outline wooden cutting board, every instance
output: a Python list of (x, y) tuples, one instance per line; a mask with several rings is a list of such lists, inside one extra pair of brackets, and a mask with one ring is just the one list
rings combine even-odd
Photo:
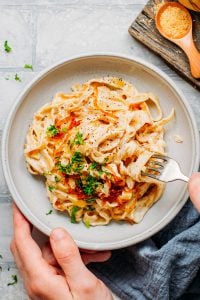
[[(191, 76), (188, 60), (186, 56), (182, 50), (177, 46), (160, 35), (160, 34), (156, 28), (154, 18), (158, 5), (162, 0), (149, 0), (147, 4), (139, 15), (129, 28), (129, 32), (133, 37), (137, 39), (148, 47), (153, 51), (163, 58), (166, 62), (170, 64), (172, 68), (176, 70), (177, 72), (194, 86), (200, 90), (200, 79), (196, 79)], [(193, 35), (195, 43), (200, 52), (200, 13), (190, 11), (193, 19)]]

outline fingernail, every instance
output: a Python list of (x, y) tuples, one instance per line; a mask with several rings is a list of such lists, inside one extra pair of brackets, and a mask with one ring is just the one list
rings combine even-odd
[(51, 234), (51, 238), (55, 241), (56, 241), (60, 240), (64, 238), (66, 234), (65, 230), (61, 228), (57, 228), (53, 230)]

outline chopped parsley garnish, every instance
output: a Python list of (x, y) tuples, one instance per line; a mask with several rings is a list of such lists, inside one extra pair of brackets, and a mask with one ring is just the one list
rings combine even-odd
[(60, 162), (59, 161), (57, 165), (58, 167), (58, 168), (61, 172), (66, 174), (70, 174), (72, 170), (72, 164), (70, 163), (66, 165), (64, 165)]
[(53, 210), (48, 210), (50, 211), (45, 214), (48, 215), (49, 215), (53, 213)]
[(90, 166), (91, 171), (92, 170), (97, 168), (98, 164), (97, 162), (92, 162)]
[(3, 257), (0, 253), (0, 259), (3, 259)]
[(6, 40), (4, 43), (4, 50), (9, 53), (10, 51), (11, 53), (12, 49), (8, 44), (8, 41)]
[(67, 174), (68, 176), (71, 172), (78, 173), (84, 168), (84, 163), (83, 165), (84, 160), (84, 156), (81, 152), (75, 151), (71, 159), (71, 162), (66, 165), (64, 165), (60, 162), (57, 163), (58, 168), (61, 172)]
[(83, 137), (82, 133), (78, 132), (76, 135), (74, 140), (74, 144), (79, 145), (83, 145), (84, 143)]
[(2, 271), (2, 267), (0, 265), (0, 271)]
[(85, 178), (81, 178), (76, 181), (76, 182), (78, 186), (85, 194), (90, 196), (95, 194), (96, 192), (97, 187), (102, 183), (99, 179), (93, 176), (89, 175), (88, 174)]
[(29, 69), (33, 70), (33, 66), (30, 64), (25, 64), (24, 67), (25, 69)]
[(72, 163), (80, 163), (84, 161), (84, 156), (81, 152), (75, 151), (72, 157)]
[(92, 162), (90, 165), (90, 169), (93, 170), (95, 170), (96, 169), (99, 173), (100, 176), (104, 173), (108, 175), (109, 174), (111, 173), (108, 172), (103, 170), (102, 167), (103, 165), (100, 164), (96, 162)]
[(87, 228), (90, 228), (91, 225), (89, 220), (85, 220), (85, 222), (84, 223)]
[(8, 283), (7, 286), (15, 285), (18, 281), (17, 275), (11, 275), (13, 281)]
[(56, 174), (54, 178), (56, 183), (58, 183), (60, 180)]
[(54, 126), (55, 125), (51, 125), (47, 128), (46, 132), (48, 137), (52, 137), (56, 136), (59, 132), (59, 129)]
[(21, 82), (21, 79), (17, 73), (15, 75), (15, 80)]
[(76, 206), (75, 205), (72, 209), (70, 219), (71, 223), (77, 223), (76, 218), (76, 214), (80, 208)]
[(91, 203), (96, 202), (96, 198), (89, 198), (85, 201), (87, 201), (87, 203)]
[(84, 165), (80, 163), (79, 163), (78, 162), (74, 168), (73, 166), (73, 170), (75, 173), (79, 173), (82, 169), (83, 171)]
[(51, 186), (48, 186), (49, 191), (52, 192), (53, 189), (55, 189), (55, 187), (50, 185)]

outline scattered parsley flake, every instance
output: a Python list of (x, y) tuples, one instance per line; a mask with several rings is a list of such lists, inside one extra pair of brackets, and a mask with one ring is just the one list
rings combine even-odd
[(51, 125), (47, 128), (46, 133), (48, 137), (52, 137), (56, 136), (59, 132), (59, 129), (54, 126), (55, 125)]
[(55, 177), (55, 181), (57, 184), (60, 180), (56, 174), (55, 176), (54, 179)]
[(55, 189), (55, 187), (50, 185), (51, 186), (48, 186), (49, 191), (52, 192), (53, 189)]
[(89, 220), (85, 220), (85, 222), (84, 223), (87, 228), (90, 228), (91, 225)]
[(104, 172), (102, 169), (102, 167), (99, 171), (98, 169), (99, 173), (100, 177)]
[(10, 271), (10, 266), (8, 266), (7, 271)]
[(62, 127), (62, 132), (67, 132), (67, 127)]
[(75, 167), (73, 167), (73, 171), (76, 173), (79, 173), (82, 169), (83, 171), (84, 165), (83, 164), (77, 163)]
[(12, 49), (8, 44), (8, 41), (6, 40), (4, 43), (4, 50), (9, 53), (10, 51), (11, 53)]
[(81, 152), (75, 151), (72, 157), (72, 163), (79, 163), (84, 161), (84, 156)]
[(102, 183), (99, 179), (93, 176), (89, 175), (85, 176), (87, 177), (81, 179), (81, 178), (76, 181), (77, 184), (80, 189), (87, 195), (91, 196), (95, 194), (96, 192), (97, 187)]
[(83, 165), (84, 160), (84, 156), (81, 152), (75, 151), (71, 158), (71, 162), (66, 165), (64, 165), (60, 162), (57, 163), (58, 170), (59, 170), (63, 173), (67, 174), (68, 175), (72, 173), (72, 172), (76, 173), (80, 173), (80, 172), (84, 167), (84, 163)]
[(0, 259), (3, 259), (3, 257), (0, 253)]
[(92, 170), (96, 169), (99, 173), (100, 176), (104, 173), (107, 175), (111, 174), (107, 171), (105, 171), (102, 169), (102, 165), (96, 162), (92, 162), (90, 166), (91, 171)]
[(11, 275), (13, 281), (8, 283), (7, 286), (9, 286), (17, 284), (18, 280), (17, 275)]
[(77, 223), (76, 218), (76, 214), (80, 208), (76, 206), (75, 205), (72, 209), (70, 219), (71, 223)]
[(66, 174), (70, 174), (72, 170), (72, 164), (68, 163), (70, 164), (64, 165), (60, 162), (59, 161), (57, 165), (58, 167), (58, 168), (61, 172)]
[(90, 166), (91, 171), (92, 170), (97, 168), (98, 164), (97, 162), (92, 162)]
[(78, 132), (77, 133), (74, 140), (74, 144), (79, 145), (83, 145), (84, 144), (83, 135), (82, 133)]
[(29, 69), (33, 70), (33, 66), (30, 64), (25, 64), (24, 67), (25, 69)]
[(14, 80), (15, 79), (17, 81), (21, 82), (21, 79), (17, 73), (16, 72)]
[(109, 158), (107, 157), (105, 158), (104, 159), (104, 163), (108, 162)]
[(0, 265), (0, 271), (2, 271), (2, 267)]
[(53, 213), (53, 210), (48, 210), (50, 211), (45, 214), (48, 215), (49, 215)]
[(86, 203), (91, 203), (96, 202), (96, 198), (90, 198), (86, 200), (88, 202)]
[(80, 172), (84, 167), (84, 163), (83, 165), (84, 160), (84, 156), (81, 152), (75, 151), (71, 159), (71, 162), (73, 169), (72, 168), (73, 172), (77, 173), (81, 173)]

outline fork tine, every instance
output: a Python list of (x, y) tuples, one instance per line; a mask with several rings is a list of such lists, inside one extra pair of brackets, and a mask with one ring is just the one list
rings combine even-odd
[(155, 175), (147, 173), (142, 171), (142, 175), (150, 177), (154, 179), (157, 179), (158, 181), (158, 177)]
[(150, 157), (152, 158), (156, 158), (161, 159), (165, 161), (168, 161), (169, 158), (166, 156), (158, 154), (155, 154)]
[(146, 170), (147, 170), (148, 173), (148, 170), (156, 171), (157, 173), (161, 174), (161, 171), (157, 168), (155, 168), (147, 166)]
[(149, 161), (148, 165), (153, 165), (151, 166), (155, 165), (161, 167), (157, 169), (163, 169), (164, 168), (164, 164), (160, 163), (162, 162), (155, 161), (151, 160), (153, 161)]
[[(179, 165), (177, 161), (174, 159), (167, 156), (162, 155), (158, 154), (154, 154), (147, 163), (145, 172), (142, 171), (141, 174), (163, 182), (169, 182), (177, 180), (181, 180), (187, 182), (189, 181), (189, 178), (182, 173)], [(151, 171), (157, 172), (158, 173), (152, 174), (151, 175)], [(155, 160), (151, 160), (151, 158), (155, 158)], [(157, 164), (159, 167), (155, 168)], [(159, 160), (160, 158), (160, 161), (156, 161)]]

